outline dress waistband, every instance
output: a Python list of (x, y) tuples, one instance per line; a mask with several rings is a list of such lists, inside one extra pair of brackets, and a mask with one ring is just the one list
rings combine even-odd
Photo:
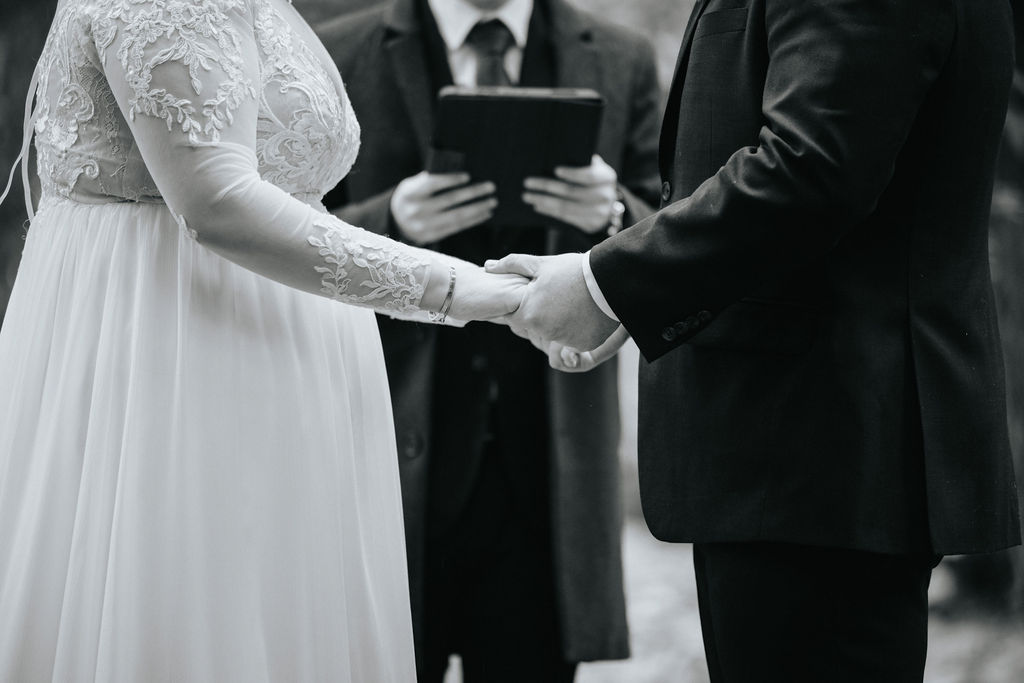
[(85, 206), (103, 206), (113, 204), (140, 205), (165, 205), (164, 199), (157, 197), (147, 197), (136, 199), (130, 199), (111, 196), (107, 197), (101, 196), (68, 197), (57, 195), (45, 195), (40, 200), (36, 213), (41, 212), (48, 208), (68, 204), (75, 204)]
[[(68, 197), (50, 194), (42, 197), (36, 211), (41, 212), (47, 208), (64, 204), (79, 204), (87, 206), (96, 206), (112, 204), (121, 204), (167, 205), (162, 197), (142, 197), (135, 199), (111, 196), (80, 196)], [(322, 201), (322, 194), (311, 192), (309, 193), (291, 193), (292, 197), (323, 213), (329, 213)]]

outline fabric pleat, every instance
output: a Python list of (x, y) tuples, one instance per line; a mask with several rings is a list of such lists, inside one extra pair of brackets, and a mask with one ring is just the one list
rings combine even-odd
[(386, 376), (374, 314), (277, 284), (215, 255), (190, 239), (163, 204), (55, 202), (43, 208), (32, 224), (0, 339), (0, 545), (11, 552), (0, 558), (0, 681), (296, 681), (405, 682), (415, 680), (396, 451)]

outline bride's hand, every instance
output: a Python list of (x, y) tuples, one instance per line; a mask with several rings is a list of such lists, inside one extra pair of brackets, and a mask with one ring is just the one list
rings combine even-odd
[(563, 372), (572, 373), (578, 373), (587, 372), (600, 365), (616, 354), (630, 337), (625, 328), (621, 325), (601, 345), (590, 351), (581, 351), (556, 342), (548, 342), (530, 333), (523, 328), (511, 327), (512, 331), (521, 337), (528, 339), (536, 348), (547, 354), (550, 367)]
[(625, 328), (620, 325), (605, 342), (595, 349), (582, 352), (555, 342), (550, 343), (548, 349), (549, 365), (554, 369), (569, 373), (577, 373), (589, 371), (616, 355), (621, 348), (630, 337)]
[(526, 287), (530, 280), (519, 275), (495, 274), (488, 273), (482, 268), (466, 262), (456, 263), (456, 283), (449, 316), (462, 321), (498, 319), (514, 313), (521, 303)]

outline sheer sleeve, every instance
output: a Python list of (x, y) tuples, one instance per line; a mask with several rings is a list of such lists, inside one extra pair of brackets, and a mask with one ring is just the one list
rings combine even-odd
[(255, 150), (260, 62), (253, 30), (254, 20), (249, 0), (112, 0), (108, 11), (98, 20), (93, 33), (104, 72), (153, 178), (173, 214), (199, 242), (223, 256), (258, 273), (296, 288), (405, 317), (418, 313), (435, 255), (360, 229), (304, 204), (259, 176)]

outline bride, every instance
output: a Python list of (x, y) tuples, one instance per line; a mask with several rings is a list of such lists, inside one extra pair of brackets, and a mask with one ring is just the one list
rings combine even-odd
[(438, 322), (495, 318), (516, 310), (525, 280), (486, 273), (476, 266), (370, 234), (328, 215), (318, 200), (347, 173), (356, 156), (360, 134), (339, 75), (321, 45), (287, 0), (61, 0), (33, 81), (37, 107), (27, 117), (34, 130), (42, 189), (0, 341), (0, 681), (411, 681), (415, 678), (395, 448), (386, 376), (374, 320), (375, 311)]

